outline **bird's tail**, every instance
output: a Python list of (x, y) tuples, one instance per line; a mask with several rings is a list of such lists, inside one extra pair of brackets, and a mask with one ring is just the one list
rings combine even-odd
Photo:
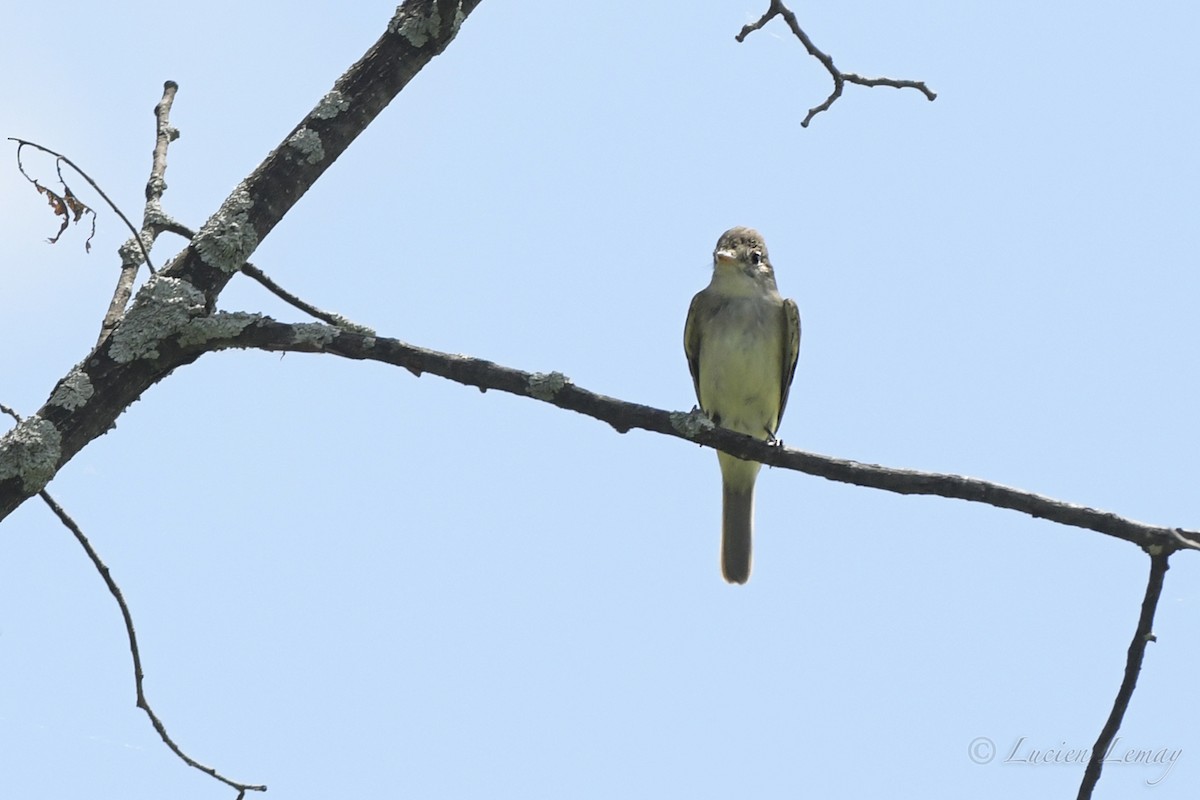
[(754, 484), (752, 480), (748, 486), (732, 488), (726, 479), (723, 489), (723, 513), (721, 562), (724, 579), (729, 583), (744, 584), (748, 580), (751, 568), (753, 501)]

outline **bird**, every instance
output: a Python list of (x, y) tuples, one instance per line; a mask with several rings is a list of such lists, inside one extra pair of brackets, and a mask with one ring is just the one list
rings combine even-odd
[[(710, 283), (693, 297), (686, 317), (684, 347), (700, 410), (717, 426), (772, 442), (785, 409), (798, 360), (801, 331), (800, 317), (796, 301), (781, 297), (763, 236), (754, 229), (736, 226), (721, 234), (713, 254), (713, 271)], [(721, 566), (724, 579), (731, 584), (745, 584), (751, 573), (754, 487), (761, 464), (717, 451), (723, 484)]]

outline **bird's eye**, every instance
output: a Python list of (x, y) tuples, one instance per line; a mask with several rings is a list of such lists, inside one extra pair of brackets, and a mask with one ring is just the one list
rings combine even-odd
[(762, 254), (758, 251), (753, 251), (751, 254), (751, 260), (752, 264), (756, 266), (760, 264), (762, 260)]

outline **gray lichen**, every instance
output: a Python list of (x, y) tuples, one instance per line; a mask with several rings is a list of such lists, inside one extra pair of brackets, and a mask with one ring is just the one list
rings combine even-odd
[[(359, 334), (365, 337), (375, 337), (376, 331), (368, 326), (357, 323), (350, 320), (337, 313), (329, 313), (328, 316), (333, 323), (347, 332)], [(375, 346), (372, 341), (371, 347)]]
[(316, 164), (323, 160), (325, 156), (324, 149), (319, 134), (306, 127), (301, 127), (287, 140), (287, 144), (299, 152), (308, 164)]
[(350, 108), (350, 103), (339, 90), (332, 90), (324, 96), (313, 111), (313, 116), (319, 119), (329, 119)]
[(160, 200), (156, 198), (147, 202), (143, 214), (144, 223), (152, 227), (161, 227), (172, 224), (177, 224), (175, 220), (162, 209)]
[[(148, 252), (153, 243), (151, 234), (147, 233), (140, 233), (137, 238), (131, 237), (118, 247), (118, 253), (123, 264), (140, 264), (145, 261), (144, 252)], [(138, 244), (139, 238), (146, 251)]]
[(441, 18), (437, 3), (430, 2), (431, 10), (428, 16), (419, 16), (412, 8), (402, 5), (397, 8), (397, 12), (389, 24), (388, 31), (393, 34), (397, 33), (409, 42), (413, 47), (422, 48), (431, 38), (435, 38), (440, 34)]
[(566, 386), (571, 383), (570, 379), (559, 371), (549, 373), (532, 373), (527, 382), (530, 396), (543, 401), (550, 401)]
[(230, 339), (237, 336), (248, 327), (263, 320), (263, 315), (249, 312), (220, 312), (209, 316), (198, 317), (190, 320), (180, 332), (178, 341), (181, 346), (188, 347), (219, 339)]
[(50, 422), (36, 415), (27, 418), (0, 439), (0, 481), (15, 478), (21, 480), (24, 490), (30, 492), (40, 491), (48, 483), (55, 473), (61, 453), (61, 434)]
[(49, 403), (71, 411), (84, 406), (95, 392), (88, 375), (77, 366), (61, 381), (49, 399)]
[(453, 22), (448, 42), (453, 40), (457, 34), (465, 18), (462, 7), (462, 2), (457, 3)]
[(238, 271), (258, 245), (258, 237), (247, 212), (254, 204), (243, 185), (239, 185), (215, 214), (206, 221), (193, 241), (193, 245), (203, 261), (213, 267), (230, 274)]
[(158, 344), (166, 338), (181, 331), (194, 318), (204, 314), (204, 294), (190, 284), (178, 279), (158, 275), (152, 277), (137, 294), (130, 308), (113, 335), (109, 354), (116, 362), (125, 363), (140, 358), (155, 358), (159, 357)]
[(298, 323), (291, 326), (293, 331), (293, 341), (297, 344), (314, 344), (321, 348), (333, 342), (339, 333), (338, 329), (331, 326), (319, 323)]
[(693, 437), (702, 431), (712, 430), (715, 426), (711, 419), (700, 410), (696, 409), (689, 413), (675, 412), (670, 413), (670, 423), (675, 430), (688, 437)]

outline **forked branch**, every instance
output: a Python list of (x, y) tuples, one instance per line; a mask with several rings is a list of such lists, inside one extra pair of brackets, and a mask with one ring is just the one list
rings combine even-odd
[(794, 13), (784, 5), (781, 0), (771, 0), (769, 8), (758, 21), (745, 25), (735, 39), (742, 43), (749, 34), (760, 29), (776, 16), (781, 16), (797, 38), (801, 41), (808, 53), (819, 61), (830, 74), (834, 84), (833, 90), (824, 102), (810, 109), (801, 124), (805, 128), (816, 115), (828, 109), (842, 95), (846, 82), (869, 87), (885, 86), (896, 88), (909, 88), (918, 90), (931, 101), (935, 100), (937, 95), (922, 81), (886, 78), (867, 78), (854, 73), (843, 72), (834, 65), (833, 58), (818, 48), (807, 34), (800, 26)]

